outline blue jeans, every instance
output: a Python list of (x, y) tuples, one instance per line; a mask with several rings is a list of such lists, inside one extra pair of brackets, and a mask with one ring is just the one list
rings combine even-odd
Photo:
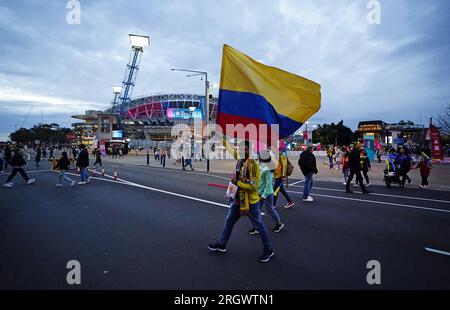
[[(250, 204), (249, 217), (255, 229), (258, 231), (263, 243), (264, 251), (272, 250), (272, 246), (267, 229), (262, 221), (260, 211), (260, 207), (261, 203), (259, 202), (255, 204)], [(218, 242), (225, 247), (231, 235), (231, 233), (235, 224), (240, 218), (241, 214), (239, 206), (232, 202), (225, 222), (223, 231)]]
[(88, 180), (89, 176), (89, 172), (87, 168), (85, 167), (80, 167), (80, 177), (82, 182), (86, 182)]
[(71, 180), (67, 175), (65, 170), (61, 170), (59, 174), (59, 184), (60, 184), (64, 183), (61, 181), (65, 180), (69, 182), (72, 182), (72, 178)]
[(282, 221), (278, 213), (274, 208), (274, 195), (272, 194), (265, 198), (263, 202), (263, 206), (265, 206), (267, 211), (272, 218), (275, 222), (276, 224), (281, 225)]
[(314, 173), (310, 173), (306, 175), (305, 176), (305, 181), (304, 186), (303, 199), (307, 199), (310, 193), (311, 189), (313, 185), (313, 177)]

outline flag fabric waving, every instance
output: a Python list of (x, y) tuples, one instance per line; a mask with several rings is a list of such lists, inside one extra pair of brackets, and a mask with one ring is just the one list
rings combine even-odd
[(217, 119), (216, 123), (221, 126), (226, 136), (226, 124), (241, 124), (245, 126), (249, 124), (265, 124), (269, 125), (278, 124), (280, 138), (286, 137), (292, 134), (310, 117), (320, 109), (321, 96), (320, 85), (307, 79), (279, 69), (262, 64), (228, 45), (224, 45), (223, 50), (220, 86)]

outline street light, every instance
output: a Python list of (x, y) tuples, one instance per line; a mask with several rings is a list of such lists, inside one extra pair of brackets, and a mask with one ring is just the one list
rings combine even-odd
[(138, 49), (142, 51), (144, 47), (149, 46), (150, 44), (150, 40), (149, 36), (139, 35), (129, 34), (130, 43), (131, 43), (133, 49)]
[(114, 99), (112, 103), (112, 113), (114, 113), (116, 109), (117, 101), (117, 99), (119, 95), (122, 91), (122, 86), (113, 86), (112, 89), (114, 95)]
[[(190, 136), (191, 140), (191, 159), (192, 159), (194, 151), (194, 143), (195, 135), (194, 137), (195, 130), (196, 129), (194, 129)], [(194, 122), (193, 113), (195, 112), (196, 108), (195, 106), (190, 106), (192, 107), (189, 107), (191, 123), (193, 124), (191, 125), (193, 128)]]
[[(209, 104), (209, 88), (208, 73), (204, 71), (191, 70), (187, 69), (178, 69), (172, 68), (171, 71), (178, 71), (194, 73), (195, 74), (190, 74), (186, 76), (189, 77), (198, 76), (200, 75), (205, 76), (205, 110), (206, 118), (205, 123), (207, 127), (209, 123), (210, 114), (209, 109), (210, 109)], [(211, 170), (210, 169), (210, 162), (208, 157), (207, 159), (207, 171)], [(203, 135), (203, 129), (202, 132), (202, 139), (204, 138)]]

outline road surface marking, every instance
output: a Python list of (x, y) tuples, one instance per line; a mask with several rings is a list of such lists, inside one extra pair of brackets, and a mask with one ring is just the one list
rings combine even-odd
[(230, 177), (225, 177), (217, 175), (212, 174), (204, 173), (193, 171), (188, 171), (188, 172), (181, 170), (176, 170), (172, 168), (164, 168), (149, 166), (140, 165), (124, 164), (126, 166), (134, 168), (140, 168), (145, 167), (157, 170), (164, 171), (168, 171), (178, 173), (182, 173), (187, 174), (185, 173), (194, 174), (203, 175), (217, 178), (226, 180), (230, 180)]
[[(129, 181), (118, 178), (117, 177), (117, 181), (113, 181), (101, 178), (91, 177), (100, 180), (112, 182), (136, 187), (149, 190), (167, 194), (170, 195), (179, 197), (192, 200), (201, 202), (214, 205), (221, 206), (226, 208), (230, 208), (230, 206), (226, 204), (219, 203), (203, 199), (191, 196), (181, 194), (164, 190), (159, 189), (143, 185)], [(105, 176), (110, 178), (114, 178), (115, 177), (105, 174)]]
[(305, 181), (304, 179), (297, 181), (293, 183), (287, 185), (295, 186), (295, 185)]
[[(450, 200), (445, 200), (431, 199), (418, 197), (399, 195), (386, 194), (378, 193), (372, 193), (369, 195), (378, 196), (384, 196), (388, 197), (399, 198), (415, 200), (428, 201), (442, 203), (446, 203), (450, 204)], [(334, 189), (319, 187), (315, 187), (315, 186), (312, 188), (316, 189), (329, 191), (344, 192), (346, 190)], [(361, 194), (363, 193), (359, 191), (355, 191), (355, 193)], [(295, 187), (294, 183), (289, 185), (294, 185)]]
[(444, 255), (449, 256), (450, 256), (450, 252), (448, 252), (444, 251), (431, 248), (425, 247), (425, 249), (426, 251), (435, 253)]
[[(401, 204), (395, 203), (378, 201), (361, 199), (346, 197), (327, 195), (317, 194), (313, 194), (313, 196), (317, 196), (321, 197), (338, 199), (356, 201), (369, 203), (376, 204), (381, 204), (395, 206), (407, 208), (418, 209), (446, 213), (450, 213), (450, 210), (447, 210), (432, 208), (418, 206)], [(291, 191), (287, 191), (288, 192), (293, 193), (304, 194), (301, 192)]]

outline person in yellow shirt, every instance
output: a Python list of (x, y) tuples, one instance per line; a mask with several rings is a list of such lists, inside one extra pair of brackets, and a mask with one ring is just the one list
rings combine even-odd
[[(278, 187), (279, 188), (278, 193), (284, 194), (283, 195), (287, 201), (287, 203), (284, 207), (288, 209), (293, 207), (295, 203), (292, 200), (289, 195), (286, 191), (284, 187), (283, 181), (286, 177), (287, 161), (287, 157), (280, 152), (279, 154), (278, 165), (274, 172), (274, 192), (277, 192)], [(278, 195), (274, 195), (274, 208), (276, 208), (277, 200)]]
[(261, 204), (258, 192), (260, 179), (260, 170), (258, 162), (250, 157), (250, 141), (245, 141), (243, 147), (244, 150), (243, 159), (238, 160), (234, 177), (231, 182), (239, 187), (235, 197), (232, 202), (228, 213), (222, 233), (219, 239), (216, 243), (208, 245), (208, 249), (213, 252), (226, 253), (226, 245), (231, 235), (235, 223), (240, 219), (241, 215), (247, 215), (252, 223), (253, 227), (257, 230), (261, 238), (263, 245), (263, 254), (258, 258), (261, 263), (268, 262), (274, 255), (274, 253), (268, 231), (262, 220), (260, 210)]

